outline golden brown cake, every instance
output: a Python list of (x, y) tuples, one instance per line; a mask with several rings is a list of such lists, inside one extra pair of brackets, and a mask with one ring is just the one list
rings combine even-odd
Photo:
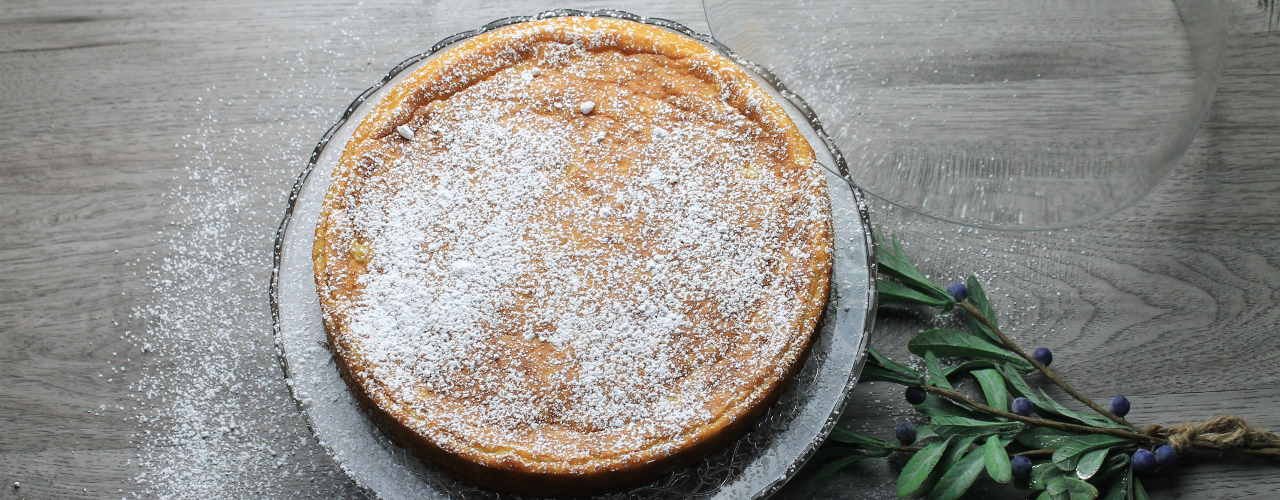
[(826, 185), (808, 143), (777, 102), (737, 65), (693, 39), (653, 26), (616, 19), (565, 16), (516, 24), (475, 36), (441, 53), (396, 86), (360, 123), (343, 151), (317, 225), (313, 261), (326, 330), (340, 372), (377, 421), (402, 445), (485, 487), (532, 493), (581, 493), (638, 482), (735, 436), (776, 397), (779, 387), (801, 362), (827, 298), (832, 240)]

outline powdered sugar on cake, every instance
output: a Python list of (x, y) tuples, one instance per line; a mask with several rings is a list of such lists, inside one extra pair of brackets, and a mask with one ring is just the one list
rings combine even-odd
[[(462, 434), (483, 445), (512, 446), (564, 456), (627, 454), (659, 442), (679, 444), (680, 433), (714, 421), (728, 402), (783, 371), (814, 326), (802, 316), (813, 311), (797, 303), (816, 279), (825, 280), (826, 253), (829, 211), (821, 174), (810, 165), (784, 166), (788, 153), (767, 128), (727, 102), (724, 89), (708, 89), (709, 100), (663, 85), (680, 75), (662, 73), (661, 56), (594, 49), (591, 43), (541, 42), (488, 77), (473, 81), (451, 96), (406, 112), (408, 134), (394, 131), (377, 138), (338, 179), (343, 183), (326, 216), (329, 259), (321, 270), (329, 287), (326, 315), (341, 324), (340, 343), (366, 367), (358, 379), (384, 409), (419, 416), (411, 425), (447, 448)], [(583, 435), (600, 436), (601, 443), (565, 438)]]

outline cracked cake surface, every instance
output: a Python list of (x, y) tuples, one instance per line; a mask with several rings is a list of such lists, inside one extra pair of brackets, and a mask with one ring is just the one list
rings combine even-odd
[(831, 263), (831, 224), (825, 181), (807, 141), (776, 101), (735, 63), (693, 39), (655, 26), (617, 19), (566, 16), (519, 23), (477, 35), (442, 51), (399, 83), (360, 121), (335, 170), (316, 229), (313, 264), (327, 336), (339, 370), (376, 420), (402, 445), (464, 476), (498, 489), (544, 493), (579, 492), (641, 479), (732, 437), (769, 403), (803, 358), (826, 303)]

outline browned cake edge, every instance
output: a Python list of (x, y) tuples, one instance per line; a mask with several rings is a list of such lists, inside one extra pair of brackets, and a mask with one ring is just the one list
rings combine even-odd
[[(338, 335), (342, 323), (331, 315), (333, 298), (321, 292), (326, 333), (335, 362), (343, 379), (374, 421), (396, 441), (417, 456), (434, 462), (461, 478), (495, 490), (548, 495), (583, 494), (633, 485), (649, 480), (674, 466), (694, 461), (740, 435), (778, 398), (780, 387), (792, 377), (804, 360), (819, 318), (825, 308), (831, 269), (831, 229), (829, 221), (810, 243), (815, 255), (812, 265), (822, 269), (822, 277), (811, 282), (803, 303), (796, 306), (806, 309), (797, 326), (797, 341), (778, 356), (785, 369), (775, 377), (767, 377), (767, 385), (725, 412), (725, 416), (704, 427), (681, 448), (646, 460), (630, 460), (599, 466), (586, 471), (533, 471), (512, 460), (496, 460), (491, 456), (476, 456), (446, 451), (406, 425), (403, 419), (376, 404), (356, 374), (367, 369)], [(334, 176), (336, 185), (342, 177), (341, 173), (361, 151), (360, 143), (367, 139), (387, 134), (408, 102), (418, 102), (440, 96), (415, 93), (414, 83), (429, 66), (425, 66), (396, 88), (360, 124), (343, 154), (343, 160)], [(573, 22), (588, 23), (594, 29), (610, 29), (622, 26), (676, 47), (674, 52), (684, 54), (711, 51), (699, 42), (663, 29), (629, 21), (601, 18), (578, 18)], [(812, 160), (812, 149), (777, 103), (770, 100), (759, 108), (761, 122), (785, 127), (793, 160)], [(324, 217), (317, 229), (313, 256), (317, 269), (324, 269), (324, 251), (328, 246)], [(554, 18), (509, 26), (469, 39), (471, 47), (483, 47), (486, 36), (506, 30), (517, 30), (532, 24), (554, 24), (567, 18)], [(739, 70), (740, 80), (732, 83), (763, 93), (754, 80)], [(323, 289), (325, 276), (316, 273), (317, 286)], [(331, 189), (325, 199), (328, 206), (335, 191)], [(665, 49), (655, 42), (650, 50)], [(741, 108), (747, 105), (741, 100), (734, 105)]]

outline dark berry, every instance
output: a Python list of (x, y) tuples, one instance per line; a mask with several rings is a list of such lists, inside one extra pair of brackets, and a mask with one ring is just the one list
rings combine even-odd
[(901, 422), (896, 427), (895, 434), (899, 442), (905, 445), (909, 445), (915, 441), (917, 436), (917, 432), (915, 426), (910, 422)]
[(966, 286), (964, 283), (956, 282), (947, 286), (946, 290), (957, 302), (964, 301), (967, 297), (968, 291)]
[(1169, 445), (1160, 445), (1154, 450), (1154, 455), (1156, 463), (1163, 467), (1176, 464), (1177, 460), (1177, 454), (1175, 449)]
[(926, 398), (926, 394), (924, 390), (915, 386), (911, 386), (906, 389), (905, 394), (906, 399), (910, 404), (917, 405), (923, 403)]
[(1124, 396), (1117, 395), (1110, 399), (1109, 411), (1116, 416), (1123, 417), (1130, 411), (1130, 401)]
[(1032, 469), (1032, 462), (1028, 457), (1020, 455), (1012, 457), (1011, 462), (1011, 467), (1013, 476), (1021, 480), (1028, 478)]
[(1024, 397), (1017, 397), (1013, 399), (1011, 407), (1013, 413), (1023, 416), (1030, 416), (1034, 409), (1034, 407), (1030, 400)]
[(1034, 359), (1043, 365), (1047, 366), (1051, 364), (1053, 360), (1052, 352), (1048, 348), (1040, 347), (1035, 349), (1032, 356)]
[(1156, 463), (1156, 459), (1152, 452), (1146, 449), (1137, 449), (1132, 455), (1131, 461), (1133, 470), (1139, 472), (1145, 472), (1154, 469)]

